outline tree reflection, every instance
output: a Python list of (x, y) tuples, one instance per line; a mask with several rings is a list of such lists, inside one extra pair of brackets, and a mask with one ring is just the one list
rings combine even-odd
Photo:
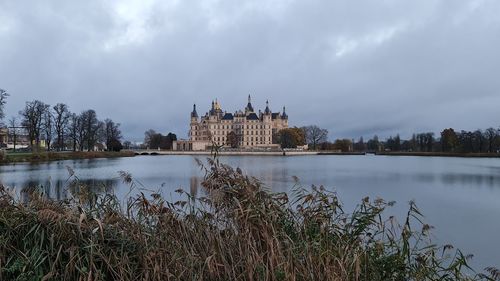
[(68, 199), (71, 197), (78, 197), (83, 192), (95, 194), (113, 193), (118, 184), (118, 179), (100, 179), (68, 180), (64, 180), (60, 179), (54, 180), (49, 179), (44, 181), (28, 179), (21, 184), (22, 188), (20, 189), (19, 196), (22, 203), (27, 203), (31, 200), (31, 196), (36, 193), (49, 199), (58, 200), (58, 201)]

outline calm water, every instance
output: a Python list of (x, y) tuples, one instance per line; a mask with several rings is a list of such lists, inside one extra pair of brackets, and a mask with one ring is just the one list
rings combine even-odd
[[(221, 161), (241, 168), (245, 172), (260, 179), (273, 191), (284, 192), (290, 191), (294, 185), (293, 176), (298, 176), (303, 186), (322, 185), (338, 193), (347, 210), (351, 210), (364, 196), (379, 197), (398, 203), (388, 213), (400, 217), (406, 212), (409, 200), (414, 200), (426, 217), (426, 221), (435, 227), (435, 241), (439, 243), (451, 243), (465, 252), (475, 254), (473, 264), (479, 268), (490, 266), (500, 267), (500, 173), (500, 159), (479, 159), (424, 157), (347, 156), (249, 157), (222, 157)], [(27, 186), (36, 186), (43, 189), (51, 198), (64, 198), (68, 196), (68, 167), (73, 168), (79, 179), (98, 187), (105, 187), (124, 197), (130, 189), (122, 183), (118, 176), (118, 171), (129, 171), (136, 180), (149, 189), (160, 192), (168, 199), (177, 200), (174, 190), (180, 187), (194, 195), (199, 196), (203, 195), (203, 189), (198, 186), (203, 175), (193, 156), (141, 156), (132, 158), (62, 161), (42, 164), (20, 164), (0, 166), (0, 182), (18, 191)]]

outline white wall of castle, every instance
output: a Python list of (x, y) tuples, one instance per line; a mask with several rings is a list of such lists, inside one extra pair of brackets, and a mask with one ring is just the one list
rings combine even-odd
[(230, 147), (227, 137), (230, 132), (235, 132), (239, 139), (239, 148), (256, 148), (279, 147), (279, 144), (273, 144), (273, 134), (284, 128), (288, 128), (288, 118), (282, 118), (281, 113), (275, 113), (276, 118), (272, 120), (272, 114), (256, 113), (259, 120), (253, 120), (246, 118), (254, 112), (241, 112), (233, 114), (233, 120), (223, 120), (224, 113), (219, 109), (218, 114), (208, 114), (200, 118), (195, 117), (191, 117), (189, 137), (192, 144), (192, 150), (203, 150), (213, 142), (219, 146)]

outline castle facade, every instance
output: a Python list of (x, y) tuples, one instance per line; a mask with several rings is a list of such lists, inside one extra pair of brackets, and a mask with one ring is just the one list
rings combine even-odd
[(189, 141), (178, 141), (174, 146), (174, 150), (205, 150), (210, 148), (214, 144), (219, 146), (245, 149), (260, 148), (279, 148), (279, 144), (273, 143), (273, 137), (280, 130), (288, 127), (288, 116), (285, 111), (285, 106), (282, 112), (272, 112), (269, 107), (269, 102), (266, 102), (266, 108), (262, 111), (255, 112), (251, 101), (251, 97), (248, 95), (248, 103), (244, 110), (239, 110), (233, 113), (223, 111), (218, 101), (213, 101), (211, 108), (205, 115), (199, 117), (195, 104), (191, 113), (189, 136)]

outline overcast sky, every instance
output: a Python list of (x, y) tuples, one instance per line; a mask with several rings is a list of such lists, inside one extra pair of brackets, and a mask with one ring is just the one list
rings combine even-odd
[(152, 128), (162, 133), (175, 132), (180, 137), (187, 137), (189, 117), (193, 102), (198, 105), (199, 113), (208, 111), (211, 101), (217, 97), (223, 109), (231, 112), (244, 108), (248, 94), (252, 94), (254, 107), (263, 109), (268, 98), (272, 111), (279, 111), (286, 104), (291, 126), (315, 124), (330, 130), (330, 138), (401, 134), (405, 137), (412, 132), (431, 131), (438, 132), (447, 127), (470, 129), (500, 126), (500, 0), (473, 1), (333, 0), (267, 0), (261, 1), (207, 0), (49, 1), (0, 0), (0, 87), (11, 93), (6, 109), (7, 117), (17, 114), (27, 100), (39, 99), (50, 104), (65, 102), (75, 113), (89, 108), (96, 109), (99, 118), (110, 118), (121, 123), (125, 138), (131, 140), (141, 140), (145, 130)]

